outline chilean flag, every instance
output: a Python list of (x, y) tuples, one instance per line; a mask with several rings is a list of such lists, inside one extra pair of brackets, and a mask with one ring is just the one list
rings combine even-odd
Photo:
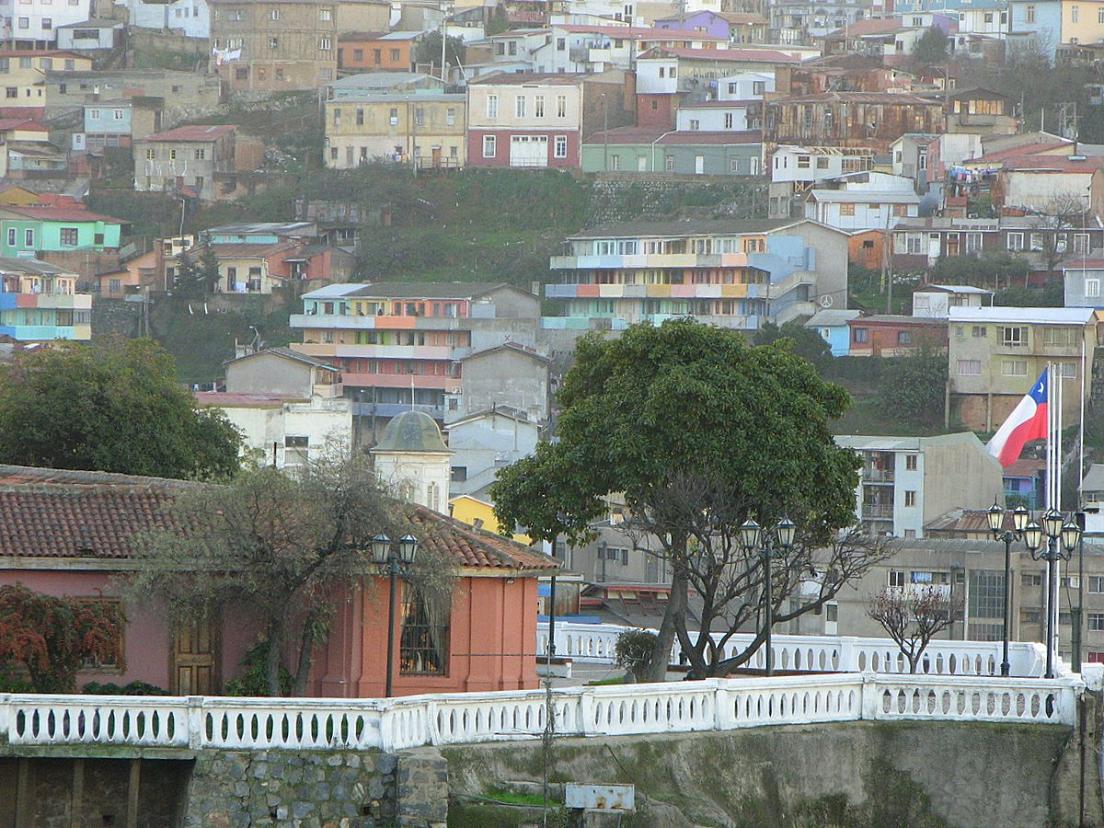
[(1012, 412), (987, 445), (988, 452), (999, 460), (1001, 465), (1006, 468), (1019, 459), (1024, 445), (1029, 441), (1047, 438), (1048, 415), (1048, 375), (1045, 369), (1036, 382)]

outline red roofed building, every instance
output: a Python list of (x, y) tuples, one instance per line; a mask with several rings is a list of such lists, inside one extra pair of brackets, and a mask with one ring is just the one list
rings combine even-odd
[(156, 133), (134, 141), (135, 190), (139, 192), (165, 192), (189, 195), (201, 201), (214, 201), (236, 197), (238, 193), (238, 173), (256, 168), (259, 158), (260, 142), (242, 135), (234, 125), (191, 125)]
[[(451, 557), (460, 575), (447, 617), (431, 623), (414, 604), (400, 601), (395, 640), (395, 695), (536, 688), (537, 576), (555, 571), (556, 561), (508, 539), (475, 529), (422, 506), (403, 506), (405, 529), (418, 538), (421, 546)], [(188, 532), (196, 528), (180, 524), (171, 511), (175, 498), (198, 484), (163, 479), (91, 472), (0, 466), (0, 584), (20, 583), (37, 592), (123, 604), (118, 576), (131, 570), (137, 535), (153, 530)], [(247, 610), (229, 605), (209, 621), (196, 621), (174, 628), (159, 604), (129, 601), (122, 607), (128, 620), (114, 659), (78, 674), (78, 688), (91, 681), (123, 684), (140, 680), (181, 695), (217, 693), (225, 681), (239, 674), (242, 655), (260, 639), (261, 625)], [(307, 695), (339, 697), (382, 696), (386, 671), (387, 581), (368, 575), (362, 588), (333, 595), (334, 612), (326, 642), (317, 647)]]

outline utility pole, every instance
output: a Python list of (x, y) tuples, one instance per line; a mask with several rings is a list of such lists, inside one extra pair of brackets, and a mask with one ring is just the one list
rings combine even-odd
[(607, 174), (609, 170), (608, 153), (608, 102), (607, 93), (603, 92), (601, 96), (603, 104), (603, 156), (604, 160), (603, 169)]

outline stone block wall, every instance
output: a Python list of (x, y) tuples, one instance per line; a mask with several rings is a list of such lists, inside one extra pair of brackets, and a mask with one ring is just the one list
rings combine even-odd
[(204, 751), (197, 755), (186, 800), (183, 828), (246, 828), (253, 825), (271, 825), (275, 828), (370, 828), (396, 825), (426, 828), (444, 824), (447, 817), (448, 795), (447, 762), (435, 751), (417, 751), (399, 756), (372, 751), (299, 752), (279, 751)]

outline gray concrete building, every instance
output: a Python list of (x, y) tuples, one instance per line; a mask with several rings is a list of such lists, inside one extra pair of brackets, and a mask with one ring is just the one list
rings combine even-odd
[(488, 501), (487, 489), (494, 481), (499, 470), (533, 454), (542, 432), (540, 423), (530, 418), (523, 412), (509, 407), (493, 406), (447, 423), (449, 449), (453, 452), (451, 458), (451, 482), (450, 491), (452, 495), (469, 494)]
[(550, 360), (533, 348), (507, 340), (501, 344), (473, 352), (461, 359), (461, 389), (458, 412), (461, 417), (468, 417), (475, 413), (496, 407), (516, 409), (529, 420), (542, 423), (549, 419)]
[(863, 527), (873, 534), (911, 539), (924, 537), (927, 523), (954, 508), (988, 508), (994, 501), (1003, 503), (1003, 480), (1001, 467), (973, 432), (929, 437), (837, 436), (836, 442), (859, 453), (863, 460), (856, 495), (856, 513)]

